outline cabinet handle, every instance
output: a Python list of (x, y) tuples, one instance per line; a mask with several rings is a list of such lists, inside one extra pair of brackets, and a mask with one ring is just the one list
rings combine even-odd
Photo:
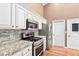
[(70, 35), (67, 36), (70, 37)]
[(30, 51), (29, 48), (28, 51)]
[(13, 25), (12, 27), (14, 27)]
[(18, 27), (17, 25), (16, 27)]

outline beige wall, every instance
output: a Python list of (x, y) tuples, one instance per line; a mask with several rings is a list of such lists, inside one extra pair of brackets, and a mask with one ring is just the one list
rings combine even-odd
[(40, 3), (18, 3), (21, 5), (25, 8), (36, 12), (42, 16), (43, 16), (43, 5)]
[(61, 4), (63, 3), (59, 4), (49, 4), (44, 7), (44, 15), (46, 19), (51, 20), (58, 18), (59, 19), (66, 18), (64, 19), (75, 17), (79, 17), (79, 4), (75, 3), (69, 3), (71, 4), (65, 3)]
[(41, 3), (30, 3), (28, 4), (29, 8), (30, 8), (35, 11), (38, 12), (42, 17), (43, 15), (43, 7)]

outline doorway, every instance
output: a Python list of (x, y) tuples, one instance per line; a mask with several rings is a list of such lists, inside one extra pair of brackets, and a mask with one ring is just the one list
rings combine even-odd
[(73, 18), (71, 19), (67, 19), (67, 47), (70, 48), (75, 49), (79, 49), (79, 18)]
[(65, 20), (55, 20), (53, 21), (52, 22), (53, 27), (52, 25), (52, 27), (53, 31), (52, 29), (53, 35), (52, 33), (53, 40), (52, 38), (53, 44), (54, 45), (59, 46), (63, 46), (64, 48), (65, 44)]

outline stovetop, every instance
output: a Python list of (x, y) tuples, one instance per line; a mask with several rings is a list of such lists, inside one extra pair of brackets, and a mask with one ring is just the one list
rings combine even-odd
[(27, 38), (22, 39), (24, 40), (31, 41), (31, 42), (35, 42), (43, 38), (37, 37), (29, 37)]

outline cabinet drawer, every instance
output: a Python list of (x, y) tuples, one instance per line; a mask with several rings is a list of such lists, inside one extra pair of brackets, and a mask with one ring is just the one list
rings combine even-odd
[[(28, 47), (24, 49), (23, 50), (23, 55), (27, 54), (29, 51), (33, 51), (32, 50), (32, 46)], [(31, 52), (31, 53), (32, 53), (33, 52)]]

